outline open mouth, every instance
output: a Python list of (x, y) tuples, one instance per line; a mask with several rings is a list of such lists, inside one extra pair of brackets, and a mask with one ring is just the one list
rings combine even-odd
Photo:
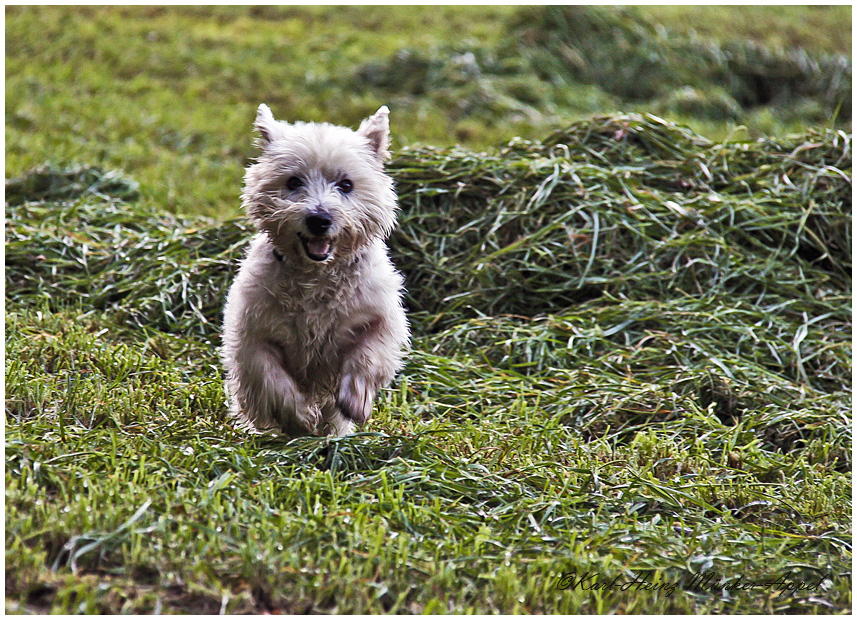
[(298, 233), (299, 237), (305, 253), (309, 259), (318, 262), (326, 261), (331, 255), (332, 251), (332, 242), (330, 238), (326, 237), (316, 237), (318, 236), (308, 237)]

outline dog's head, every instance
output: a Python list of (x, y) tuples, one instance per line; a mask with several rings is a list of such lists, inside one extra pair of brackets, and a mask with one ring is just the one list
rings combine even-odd
[(391, 178), (385, 174), (383, 165), (388, 156), (389, 135), (388, 108), (384, 107), (362, 123), (357, 131), (324, 123), (289, 123), (275, 120), (268, 106), (260, 104), (255, 122), (260, 138), (261, 155), (246, 171), (242, 201), (248, 215), (267, 234), (278, 251), (289, 260), (307, 267), (328, 265), (353, 257), (374, 240), (388, 236), (395, 225), (396, 199)]

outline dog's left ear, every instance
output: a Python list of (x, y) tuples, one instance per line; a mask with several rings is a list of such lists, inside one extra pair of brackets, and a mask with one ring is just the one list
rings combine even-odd
[(359, 134), (367, 138), (375, 153), (379, 160), (383, 162), (390, 157), (388, 149), (390, 143), (389, 130), (389, 110), (386, 106), (382, 106), (374, 115), (364, 120), (361, 124), (358, 130)]

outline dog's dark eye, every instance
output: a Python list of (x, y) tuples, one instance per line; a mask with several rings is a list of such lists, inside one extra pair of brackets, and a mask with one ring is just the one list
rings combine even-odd
[(343, 193), (346, 194), (350, 193), (354, 188), (353, 182), (346, 178), (339, 181), (337, 184), (338, 189)]
[(303, 179), (294, 175), (293, 177), (290, 177), (286, 183), (286, 187), (291, 191), (295, 191), (304, 185)]

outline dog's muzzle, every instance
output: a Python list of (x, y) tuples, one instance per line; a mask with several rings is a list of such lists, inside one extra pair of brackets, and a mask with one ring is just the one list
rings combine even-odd
[(331, 255), (333, 247), (332, 240), (327, 235), (333, 223), (332, 217), (325, 211), (319, 210), (308, 215), (305, 220), (305, 224), (309, 235), (298, 234), (307, 257), (314, 261), (319, 262), (327, 260)]

